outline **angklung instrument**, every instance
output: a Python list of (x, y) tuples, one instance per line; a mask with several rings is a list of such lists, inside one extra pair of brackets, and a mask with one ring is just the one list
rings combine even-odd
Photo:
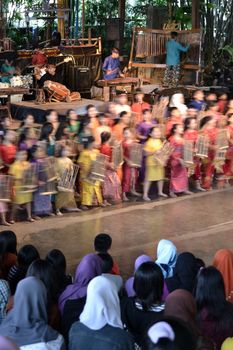
[(208, 158), (209, 144), (209, 139), (207, 135), (199, 134), (197, 140), (196, 147), (197, 151), (196, 152), (196, 156), (202, 159)]
[(104, 182), (105, 178), (106, 168), (106, 163), (108, 159), (109, 158), (105, 155), (100, 153), (98, 154), (97, 154), (95, 159), (93, 161), (92, 159), (91, 167), (90, 171), (86, 179), (86, 181), (87, 181), (93, 184), (97, 181)]
[(130, 163), (131, 161), (130, 167), (139, 168), (142, 166), (143, 151), (143, 147), (141, 144), (134, 142), (129, 146), (129, 157)]
[(190, 140), (185, 140), (184, 145), (183, 159), (186, 166), (188, 167), (193, 166), (194, 162), (194, 154), (193, 156), (194, 148), (194, 142)]
[(38, 171), (39, 191), (40, 195), (49, 195), (56, 194), (57, 192), (57, 175), (55, 169), (55, 160), (52, 156), (47, 158), (43, 159), (43, 161), (38, 163), (37, 166)]
[(17, 188), (18, 192), (23, 193), (27, 193), (34, 192), (36, 191), (38, 186), (38, 182), (36, 170), (36, 164), (33, 164), (32, 162), (28, 168), (23, 171), (22, 179), (18, 180)]
[(167, 141), (165, 141), (162, 146), (162, 147), (154, 156), (154, 158), (157, 164), (164, 167), (165, 166), (166, 166), (171, 155), (174, 149), (172, 145)]
[(0, 174), (0, 202), (11, 202), (12, 193), (13, 183), (13, 177), (9, 175)]
[(218, 132), (216, 139), (216, 150), (214, 160), (214, 164), (217, 171), (218, 172), (223, 172), (223, 168), (222, 168), (225, 162), (228, 148), (229, 148), (227, 133), (227, 130), (225, 129), (219, 129)]
[(64, 169), (63, 173), (61, 177), (58, 181), (58, 188), (57, 186), (58, 191), (65, 192), (74, 192), (76, 180), (78, 174), (79, 168), (79, 166), (75, 164), (71, 164), (71, 166)]
[(114, 165), (114, 166), (116, 169), (123, 164), (123, 151), (122, 144), (120, 143), (116, 143), (112, 148), (112, 162)]

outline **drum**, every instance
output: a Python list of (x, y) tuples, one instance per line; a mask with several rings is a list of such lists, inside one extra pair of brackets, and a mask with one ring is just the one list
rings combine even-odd
[(44, 86), (48, 91), (51, 95), (50, 100), (54, 99), (58, 101), (64, 101), (70, 94), (70, 90), (66, 88), (67, 87), (57, 82), (55, 82), (47, 80), (46, 82), (45, 80)]
[(30, 166), (28, 169), (24, 170), (22, 179), (19, 180), (17, 187), (19, 193), (26, 193), (35, 192), (37, 189), (38, 185), (38, 181), (36, 171), (36, 164), (30, 164)]
[(92, 161), (91, 168), (90, 172), (86, 180), (91, 183), (95, 183), (95, 181), (97, 181), (104, 182), (105, 178), (105, 175), (107, 158), (108, 157), (103, 154), (97, 154), (96, 159)]
[(129, 158), (132, 164), (131, 163), (131, 167), (139, 168), (143, 165), (142, 164), (143, 148), (141, 144), (137, 143), (132, 143), (134, 144), (130, 145), (129, 152)]
[(11, 200), (12, 190), (13, 182), (13, 178), (12, 176), (0, 174), (0, 202), (10, 202)]
[(62, 192), (74, 192), (75, 185), (77, 176), (79, 170), (79, 166), (74, 164), (72, 164), (70, 168), (65, 169), (61, 177), (58, 182), (58, 190)]

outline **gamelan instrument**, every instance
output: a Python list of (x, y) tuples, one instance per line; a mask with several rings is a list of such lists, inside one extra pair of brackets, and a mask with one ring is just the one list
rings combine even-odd
[(13, 181), (13, 177), (9, 175), (6, 175), (0, 174), (0, 202), (9, 202), (11, 201), (12, 193)]
[(196, 145), (197, 150), (196, 152), (196, 156), (202, 159), (207, 158), (208, 158), (209, 143), (209, 139), (207, 135), (205, 135), (199, 134), (198, 137)]
[(79, 166), (74, 164), (71, 165), (71, 166), (65, 169), (61, 177), (58, 181), (58, 185), (57, 189), (62, 192), (74, 192), (77, 175), (79, 170)]
[(135, 142), (131, 144), (129, 148), (129, 157), (130, 163), (131, 161), (130, 167), (140, 168), (142, 165), (143, 150), (143, 146), (140, 144)]
[(44, 89), (45, 87), (48, 91), (50, 95), (49, 100), (50, 102), (54, 101), (55, 102), (59, 102), (63, 101), (70, 102), (74, 101), (81, 100), (81, 95), (77, 92), (73, 92), (71, 93), (69, 89), (64, 85), (57, 82), (52, 82), (54, 81), (46, 80), (44, 84)]
[(38, 183), (36, 171), (36, 164), (33, 164), (32, 162), (28, 168), (23, 171), (23, 175), (21, 179), (17, 181), (17, 188), (18, 192), (23, 193), (28, 193), (37, 191)]
[(174, 149), (172, 145), (169, 142), (165, 141), (162, 146), (161, 150), (155, 153), (154, 158), (157, 164), (164, 167), (165, 166), (166, 166), (171, 155)]
[(97, 181), (104, 182), (105, 178), (106, 166), (107, 159), (108, 157), (106, 155), (102, 154), (97, 154), (96, 159), (94, 160), (92, 160), (91, 168), (86, 180), (87, 181), (94, 184)]
[(123, 152), (122, 145), (119, 143), (116, 144), (116, 145), (112, 147), (112, 161), (114, 165), (114, 166), (116, 169), (123, 164)]

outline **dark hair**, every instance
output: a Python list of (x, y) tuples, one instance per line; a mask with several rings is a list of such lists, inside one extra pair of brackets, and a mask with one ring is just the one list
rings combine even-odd
[(173, 125), (170, 132), (170, 136), (174, 135), (177, 127), (179, 127), (177, 126), (181, 124), (177, 124), (177, 123)]
[(111, 51), (117, 53), (119, 53), (119, 49), (117, 47), (113, 47)]
[(217, 106), (217, 102), (216, 101), (212, 101), (212, 100), (208, 102), (207, 103), (207, 112), (208, 110), (209, 109), (213, 107)]
[(95, 251), (99, 252), (100, 253), (107, 253), (109, 249), (110, 249), (112, 244), (112, 240), (111, 236), (105, 233), (100, 233), (95, 237), (94, 244)]
[(17, 238), (14, 232), (10, 230), (5, 230), (0, 232), (0, 255), (7, 253), (17, 254)]
[(168, 323), (171, 327), (175, 335), (175, 337), (174, 341), (169, 340), (171, 339), (165, 338), (160, 338), (156, 344), (154, 344), (149, 338), (147, 345), (146, 350), (195, 350), (196, 348), (196, 341), (197, 343), (195, 336), (190, 328), (187, 324), (187, 323), (178, 318), (174, 317), (166, 316), (159, 321), (158, 322), (162, 321)]
[(211, 116), (207, 116), (203, 118), (202, 118), (200, 122), (200, 129), (204, 127), (206, 123), (207, 124), (212, 118)]
[(33, 114), (31, 113), (26, 114), (23, 118), (23, 119), (20, 124), (20, 128), (24, 127), (25, 123), (26, 120), (28, 116), (32, 116), (34, 118)]
[(191, 123), (192, 120), (196, 120), (196, 118), (194, 117), (189, 117), (185, 119), (184, 124), (184, 130), (186, 131), (189, 127)]
[(86, 126), (90, 123), (90, 118), (89, 116), (85, 116), (85, 119), (81, 121), (80, 127), (78, 133), (79, 136), (83, 131)]
[(48, 109), (46, 112), (45, 117), (47, 118), (52, 112), (56, 112), (56, 113), (58, 112), (54, 109)]
[(25, 245), (19, 250), (17, 259), (18, 261), (19, 266), (28, 268), (31, 263), (36, 260), (40, 258), (38, 250), (32, 245)]
[(36, 261), (32, 262), (32, 263), (29, 267), (27, 273), (27, 277), (32, 276), (33, 276), (41, 280), (44, 284), (47, 290), (48, 298), (49, 303), (56, 300), (57, 295), (58, 287), (56, 279), (55, 271), (49, 262), (41, 259), (37, 259)]
[(119, 116), (121, 118), (125, 115), (129, 114), (128, 113), (127, 111), (122, 111)]
[(74, 109), (68, 109), (66, 113), (66, 117), (69, 118), (70, 117), (70, 113), (73, 112), (77, 113), (76, 112)]
[(62, 138), (65, 134), (64, 130), (68, 127), (68, 123), (64, 121), (60, 123), (56, 132), (55, 137), (57, 141), (58, 139), (58, 141), (62, 139)]
[(87, 114), (90, 108), (95, 108), (95, 105), (91, 104), (90, 104), (86, 106), (86, 108)]
[(47, 255), (45, 259), (46, 261), (50, 263), (55, 270), (59, 270), (61, 273), (65, 274), (66, 272), (66, 259), (64, 255), (61, 250), (56, 249), (52, 249)]
[(142, 115), (143, 115), (149, 112), (150, 114), (151, 112), (151, 110), (147, 108), (148, 109), (143, 109), (142, 111)]
[(27, 127), (26, 128), (25, 127), (19, 137), (18, 145), (19, 145), (27, 139), (30, 129), (31, 128)]
[(102, 273), (111, 273), (114, 264), (113, 259), (110, 254), (106, 253), (99, 253), (98, 256), (102, 259), (103, 263), (102, 269)]
[(147, 311), (152, 306), (161, 302), (163, 291), (164, 278), (160, 267), (153, 262), (146, 262), (141, 264), (139, 268), (135, 271), (134, 282), (133, 287), (135, 291), (137, 299), (139, 300), (142, 306), (143, 310)]
[(170, 34), (173, 39), (178, 37), (178, 33), (176, 31), (172, 31)]
[(45, 123), (44, 123), (41, 129), (40, 139), (41, 141), (44, 140), (49, 141), (49, 137), (51, 134), (53, 130), (53, 126), (52, 123), (48, 122), (47, 122)]
[(111, 133), (106, 131), (102, 132), (100, 136), (101, 136), (101, 144), (103, 144), (107, 142), (111, 137)]
[(81, 138), (81, 142), (83, 145), (84, 149), (87, 149), (91, 143), (92, 143), (96, 140), (95, 139), (92, 135), (88, 136), (85, 136)]

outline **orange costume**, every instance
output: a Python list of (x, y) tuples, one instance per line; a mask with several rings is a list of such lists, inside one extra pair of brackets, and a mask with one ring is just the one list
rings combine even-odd
[(145, 102), (139, 103), (140, 102), (136, 102), (132, 104), (131, 109), (132, 112), (136, 113), (135, 122), (136, 125), (140, 124), (143, 120), (142, 114), (143, 110), (148, 109), (150, 109), (150, 105), (149, 104)]

